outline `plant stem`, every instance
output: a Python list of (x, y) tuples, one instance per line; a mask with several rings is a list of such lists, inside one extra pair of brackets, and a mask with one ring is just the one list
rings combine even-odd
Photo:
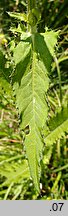
[(61, 172), (59, 172), (54, 184), (53, 185), (51, 192), (56, 192), (56, 189), (58, 185), (58, 183), (61, 177)]
[[(27, 16), (29, 14), (32, 9), (36, 8), (36, 0), (27, 0)], [(30, 31), (32, 32), (30, 33), (35, 33), (36, 31), (36, 27), (32, 26), (34, 27), (30, 27), (29, 23), (27, 26), (27, 30)]]
[(11, 189), (12, 185), (13, 187), (14, 182), (11, 182), (10, 186), (8, 188), (6, 194), (5, 192), (4, 200), (7, 200), (7, 198)]
[(34, 8), (36, 8), (36, 0), (28, 0), (28, 9), (29, 11), (28, 12)]
[(62, 171), (60, 170), (67, 169), (68, 168), (68, 164), (67, 164), (63, 166), (61, 166), (61, 167), (54, 170), (53, 169), (54, 174), (56, 172)]
[(57, 145), (57, 154), (59, 160), (60, 158), (60, 140), (58, 138)]
[(54, 57), (57, 69), (58, 76), (59, 80), (59, 84), (60, 94), (60, 100), (62, 106), (62, 94), (61, 81), (61, 77), (59, 65), (58, 61), (56, 56)]

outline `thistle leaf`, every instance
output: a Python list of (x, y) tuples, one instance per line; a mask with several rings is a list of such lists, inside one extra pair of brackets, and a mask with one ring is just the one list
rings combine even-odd
[(55, 116), (50, 120), (49, 125), (50, 133), (48, 133), (48, 134), (44, 139), (44, 143), (45, 141), (46, 145), (50, 145), (49, 144), (51, 145), (56, 142), (56, 141), (62, 137), (66, 136), (65, 135), (65, 132), (68, 132), (68, 108), (67, 107), (62, 110), (60, 111), (62, 112), (57, 113), (56, 116)]
[(49, 51), (54, 58), (55, 50), (56, 49), (54, 49), (57, 44), (57, 38), (59, 34), (59, 31), (56, 32), (52, 31), (48, 31), (46, 32), (41, 34), (43, 37), (44, 35), (44, 40), (46, 44), (48, 49), (49, 49)]
[(47, 33), (41, 34), (36, 33), (26, 40), (20, 42), (15, 49), (14, 56), (14, 60), (16, 65), (16, 69), (15, 74), (13, 78), (13, 82), (14, 84), (13, 86), (16, 97), (16, 103), (19, 110), (20, 116), (21, 114), (21, 126), (23, 130), (27, 127), (29, 128), (29, 132), (26, 136), (25, 141), (26, 153), (27, 155), (30, 168), (31, 175), (34, 183), (35, 189), (39, 192), (40, 169), (40, 161), (42, 158), (43, 143), (41, 134), (41, 130), (45, 123), (47, 117), (48, 107), (47, 109), (46, 97), (46, 93), (48, 89), (49, 85), (49, 81), (48, 74), (50, 71), (53, 53), (54, 46), (57, 41), (57, 39), (55, 39), (55, 34), (56, 33), (52, 32), (52, 37), (55, 42), (49, 45), (49, 43), (51, 40), (50, 36), (51, 32), (48, 33), (49, 38), (47, 40)]
[(22, 21), (27, 22), (27, 15), (24, 13), (11, 12), (7, 12), (9, 16), (17, 19)]

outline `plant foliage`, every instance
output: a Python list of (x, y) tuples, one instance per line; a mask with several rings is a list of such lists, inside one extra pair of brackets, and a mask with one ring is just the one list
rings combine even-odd
[[(0, 34), (0, 78), (1, 103), (1, 119), (0, 118), (1, 126), (0, 137), (3, 144), (1, 144), (0, 166), (1, 180), (2, 182), (0, 188), (9, 188), (0, 192), (5, 194), (4, 200), (8, 198), (8, 194), (11, 200), (11, 195), (10, 190), (13, 191), (12, 186), (16, 187), (14, 183), (18, 184), (18, 188), (14, 191), (15, 195), (13, 199), (17, 198), (22, 191), (23, 183), (23, 179), (28, 181), (31, 175), (34, 185), (35, 189), (39, 194), (40, 190), (40, 186), (41, 168), (40, 164), (48, 164), (53, 150), (53, 144), (65, 137), (68, 130), (67, 109), (66, 105), (63, 109), (65, 99), (67, 98), (67, 93), (62, 101), (62, 88), (61, 83), (65, 84), (68, 82), (64, 80), (64, 73), (61, 78), (59, 63), (61, 64), (68, 59), (67, 55), (67, 51), (63, 48), (63, 55), (58, 53), (56, 59), (55, 48), (57, 43), (58, 31), (49, 31), (47, 27), (44, 27), (46, 31), (44, 32), (43, 27), (45, 24), (45, 19), (48, 26), (48, 19), (50, 23), (49, 25), (51, 29), (52, 24), (54, 28), (59, 26), (65, 18), (65, 12), (63, 17), (61, 16), (60, 22), (56, 17), (62, 12), (64, 7), (65, 7), (66, 3), (61, 5), (59, 11), (58, 8), (61, 3), (57, 1), (49, 1), (43, 0), (42, 2), (34, 0), (32, 1), (28, 1), (28, 5), (23, 1), (17, 2), (12, 4), (10, 0), (8, 5), (13, 5), (13, 12), (6, 12), (11, 10), (5, 3), (5, 9), (6, 13), (4, 15), (2, 1), (1, 4), (1, 10), (2, 18), (1, 20), (4, 32), (7, 27), (7, 33), (12, 19), (15, 18), (15, 20), (10, 29), (11, 33), (9, 33), (8, 39), (10, 42), (7, 46), (7, 41), (3, 34)], [(13, 132), (12, 126), (9, 119), (7, 121), (7, 116), (2, 108), (9, 109), (8, 103), (8, 97), (4, 98), (4, 93), (10, 95), (11, 91), (11, 83), (12, 83), (14, 95), (16, 100), (16, 106), (19, 112), (22, 137), (24, 144), (26, 152), (25, 158), (20, 155), (16, 155), (22, 153), (18, 142), (16, 146), (18, 150), (15, 150), (15, 146), (13, 144), (12, 147), (12, 151), (9, 151), (11, 148), (8, 143), (10, 139), (10, 144), (15, 141), (15, 137), (19, 141), (20, 137), (16, 132), (15, 136)], [(48, 110), (49, 107), (47, 103), (47, 98), (49, 86), (49, 80), (52, 74), (54, 80), (51, 86), (58, 86), (59, 81), (60, 97), (58, 97), (58, 94), (55, 89), (58, 103), (61, 109), (58, 113), (57, 108), (55, 112), (55, 107), (57, 107), (57, 102), (56, 102), (53, 93), (53, 98), (49, 97), (53, 106), (51, 107), (56, 114), (51, 117), (47, 124)], [(64, 36), (64, 42), (67, 43), (66, 27), (63, 32)], [(18, 5), (22, 4), (25, 9), (20, 12), (20, 6), (18, 9)], [(4, 26), (3, 17), (7, 17), (7, 21)], [(46, 6), (47, 17), (44, 18), (45, 10), (45, 4)], [(45, 147), (44, 158), (43, 157), (44, 143)], [(3, 120), (4, 115), (6, 115), (6, 121)], [(65, 69), (66, 78), (67, 76), (67, 69)], [(58, 180), (60, 176), (62, 175), (58, 174), (57, 178)], [(51, 64), (54, 57), (53, 67)], [(20, 156), (22, 159), (18, 160), (18, 156)], [(59, 46), (61, 52), (61, 42)], [(54, 190), (55, 185), (59, 183), (55, 183), (53, 189)], [(27, 14), (25, 12), (27, 6)], [(67, 85), (63, 87), (67, 89)], [(65, 154), (65, 162), (66, 160), (66, 152)], [(8, 20), (8, 15), (11, 17)], [(37, 33), (39, 32), (43, 32), (45, 33)], [(11, 41), (10, 37), (12, 37), (12, 41)], [(8, 45), (11, 48), (9, 50)], [(30, 173), (28, 172), (30, 167)], [(18, 37), (15, 39), (16, 35)], [(5, 58), (3, 52), (4, 50)], [(4, 145), (5, 141), (7, 143)], [(5, 152), (3, 156), (3, 151)], [(60, 165), (62, 162), (60, 160)], [(57, 154), (60, 155), (60, 153)]]
[[(25, 142), (26, 151), (29, 163), (32, 178), (35, 186), (38, 191), (39, 189), (39, 182), (40, 172), (39, 168), (40, 164), (40, 160), (42, 157), (43, 142), (42, 140), (41, 131), (45, 123), (47, 116), (47, 109), (48, 111), (46, 100), (46, 93), (48, 89), (49, 84), (49, 80), (48, 75), (50, 71), (51, 65), (52, 57), (54, 54), (54, 46), (56, 45), (57, 41), (57, 33), (52, 31), (43, 34), (39, 34), (37, 33), (32, 35), (26, 40), (20, 42), (15, 49), (13, 59), (15, 63), (16, 68), (15, 73), (13, 79), (14, 84), (13, 85), (16, 97), (16, 102), (18, 109), (19, 107), (19, 112), (21, 116), (22, 122), (21, 121), (21, 126), (23, 130), (24, 130), (28, 125), (29, 129), (28, 135), (26, 135)], [(52, 41), (51, 39), (52, 36)]]
[(57, 141), (58, 139), (62, 139), (60, 138), (65, 136), (65, 132), (68, 132), (68, 108), (66, 108), (68, 107), (64, 108), (59, 112), (52, 118), (50, 119), (49, 124), (49, 129), (48, 134), (45, 138), (44, 140), (47, 145), (51, 144), (49, 145), (51, 145)]

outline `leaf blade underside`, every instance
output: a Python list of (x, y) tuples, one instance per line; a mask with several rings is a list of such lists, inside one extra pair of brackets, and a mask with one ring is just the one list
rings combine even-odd
[[(36, 190), (39, 192), (40, 169), (40, 159), (42, 158), (43, 140), (42, 142), (41, 130), (45, 123), (47, 117), (48, 107), (47, 109), (46, 97), (46, 93), (48, 89), (49, 85), (49, 81), (48, 74), (50, 71), (52, 59), (53, 52), (51, 53), (47, 46), (46, 39), (47, 41), (46, 34), (42, 35), (38, 33), (35, 33), (37, 34), (31, 36), (31, 39), (28, 43), (27, 40), (20, 42), (18, 46), (16, 48), (14, 55), (14, 60), (16, 60), (16, 71), (13, 79), (14, 85), (14, 89), (16, 96), (16, 103), (22, 118), (21, 126), (23, 130), (27, 126), (29, 126), (29, 133), (26, 137), (25, 141), (26, 153), (28, 158), (31, 174)], [(20, 52), (20, 55), (19, 55), (19, 50), (21, 47), (22, 44), (23, 50), (22, 48), (23, 53)], [(51, 48), (54, 49), (54, 43)], [(55, 32), (53, 36), (54, 38), (55, 36)], [(57, 41), (57, 35), (56, 37), (56, 43)], [(25, 52), (25, 56), (24, 58), (24, 54)], [(19, 56), (19, 60), (18, 58), (18, 54)], [(18, 62), (17, 63), (17, 58), (18, 60)]]

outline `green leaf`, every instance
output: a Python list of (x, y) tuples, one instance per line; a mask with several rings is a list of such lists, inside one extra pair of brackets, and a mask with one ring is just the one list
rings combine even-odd
[(1, 49), (0, 50), (0, 90), (4, 90), (5, 91), (9, 94), (11, 91), (11, 87), (9, 83), (10, 83), (10, 77), (9, 79), (10, 72), (9, 68), (5, 68), (5, 65), (6, 61)]
[(66, 136), (65, 135), (65, 132), (68, 132), (68, 108), (63, 108), (65, 109), (61, 110), (61, 112), (57, 113), (56, 116), (55, 116), (50, 120), (49, 125), (50, 133), (48, 133), (48, 135), (44, 138), (44, 142), (46, 143), (46, 145), (52, 144), (51, 145), (56, 142), (56, 141), (62, 137)]
[(52, 32), (52, 36), (55, 42), (49, 45), (49, 43), (51, 40), (50, 35), (51, 37), (51, 32), (48, 33), (49, 37), (47, 41), (47, 33), (41, 34), (36, 33), (29, 38), (29, 37), (25, 40), (19, 43), (15, 49), (14, 56), (14, 60), (16, 65), (16, 69), (15, 74), (13, 78), (13, 80), (14, 86), (13, 84), (14, 91), (16, 95), (16, 103), (19, 110), (19, 112), (21, 116), (21, 126), (23, 130), (27, 127), (29, 128), (28, 133), (25, 139), (25, 143), (26, 151), (29, 163), (31, 174), (36, 190), (39, 192), (40, 171), (40, 161), (42, 158), (43, 143), (41, 134), (41, 130), (45, 123), (47, 117), (48, 107), (47, 109), (46, 97), (46, 93), (48, 89), (49, 85), (49, 81), (48, 74), (50, 72), (53, 53), (54, 46), (56, 42), (55, 35), (56, 34)]
[(11, 15), (9, 16), (17, 19), (21, 21), (27, 22), (27, 15), (24, 13), (11, 12), (6, 12), (9, 14), (7, 15)]
[(21, 0), (21, 4), (25, 6), (26, 8), (27, 6), (27, 4), (22, 0)]
[(44, 39), (49, 50), (52, 56), (54, 57), (55, 51), (54, 47), (57, 45), (57, 38), (59, 34), (59, 31), (55, 32), (53, 31), (45, 31), (47, 32), (40, 34), (44, 36)]
[(30, 178), (29, 169), (28, 165), (27, 160), (24, 160), (20, 163), (10, 163), (12, 164), (8, 163), (8, 162), (3, 165), (0, 166), (0, 172), (1, 176), (5, 177), (6, 179), (3, 184), (3, 185), (7, 185), (8, 187), (13, 181), (13, 183), (17, 183), (24, 179), (28, 178), (29, 179)]
[(15, 49), (14, 53), (14, 57), (15, 65), (18, 64), (20, 63), (18, 62), (24, 61), (25, 58), (28, 54), (30, 50), (30, 46), (32, 46), (28, 43), (30, 42), (26, 42), (22, 43), (24, 42), (19, 42), (19, 43)]

